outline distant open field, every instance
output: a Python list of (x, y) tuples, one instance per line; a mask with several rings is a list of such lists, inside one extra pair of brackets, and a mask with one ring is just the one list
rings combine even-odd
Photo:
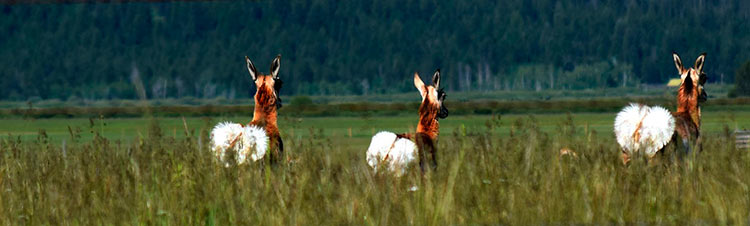
[[(195, 136), (202, 131), (210, 130), (212, 126), (221, 121), (229, 121), (247, 123), (252, 117), (185, 117), (183, 122), (183, 117), (129, 118), (101, 118), (46, 118), (40, 119), (0, 118), (0, 136), (19, 136), (24, 140), (35, 140), (40, 130), (44, 130), (50, 140), (59, 143), (63, 140), (71, 141), (71, 132), (79, 131), (81, 141), (91, 140), (95, 131), (107, 139), (129, 141), (137, 137), (146, 137), (150, 121), (155, 120), (161, 127), (165, 135), (183, 139), (186, 135), (186, 126), (188, 135)], [(414, 131), (417, 121), (417, 115), (400, 114), (396, 116), (327, 117), (294, 117), (280, 116), (279, 123), (283, 137), (303, 139), (316, 134), (334, 138), (346, 145), (355, 145), (362, 149), (374, 133), (383, 130), (398, 132)], [(518, 118), (530, 118), (538, 122), (540, 129), (545, 132), (555, 132), (561, 122), (570, 119), (576, 124), (604, 134), (611, 134), (615, 113), (547, 113), (545, 114), (460, 115), (454, 115), (441, 121), (441, 133), (451, 133), (462, 128), (477, 131), (486, 131), (488, 123), (497, 123), (493, 130), (500, 135), (507, 135)], [(750, 128), (750, 111), (726, 111), (704, 110), (703, 116), (703, 132), (709, 134), (722, 132), (725, 126), (732, 130)]]

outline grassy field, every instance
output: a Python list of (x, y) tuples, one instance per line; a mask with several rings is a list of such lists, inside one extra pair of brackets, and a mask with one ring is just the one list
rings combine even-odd
[[(183, 138), (187, 135), (196, 136), (202, 131), (210, 130), (218, 121), (229, 121), (247, 123), (252, 117), (183, 117), (131, 118), (101, 118), (50, 118), (36, 119), (0, 118), (0, 136), (8, 136), (19, 137), (23, 140), (35, 140), (40, 131), (44, 131), (51, 142), (59, 144), (64, 140), (69, 141), (76, 139), (83, 141), (90, 141), (96, 133), (107, 139), (126, 141), (146, 137), (150, 124), (154, 119), (161, 128), (164, 135), (176, 138)], [(323, 135), (343, 141), (347, 144), (365, 145), (375, 132), (383, 130), (402, 132), (414, 131), (417, 121), (417, 115), (401, 115), (388, 117), (279, 117), (279, 124), (284, 136), (297, 139), (302, 139), (312, 136)], [(561, 123), (569, 118), (581, 127), (588, 127), (595, 131), (611, 133), (614, 120), (615, 113), (550, 113), (546, 114), (469, 115), (455, 115), (441, 121), (441, 133), (451, 133), (461, 128), (477, 131), (486, 131), (488, 121), (498, 124), (493, 130), (500, 135), (508, 135), (513, 123), (521, 118), (533, 118), (543, 132), (554, 132)], [(703, 133), (721, 132), (726, 125), (731, 129), (750, 129), (750, 111), (717, 111), (710, 109), (703, 112)], [(71, 132), (76, 135), (71, 137)]]
[[(372, 134), (380, 130), (403, 132), (413, 130), (417, 116), (379, 117), (355, 117), (281, 118), (279, 122), (287, 149), (288, 162), (276, 166), (260, 163), (225, 168), (215, 162), (206, 148), (208, 130), (219, 120), (247, 122), (250, 118), (183, 118), (0, 119), (0, 220), (0, 224), (109, 224), (113, 223), (187, 225), (229, 225), (234, 224), (275, 225), (346, 224), (369, 225), (522, 224), (564, 223), (692, 224), (750, 224), (750, 151), (734, 149), (731, 131), (737, 128), (750, 128), (750, 112), (704, 111), (705, 151), (682, 161), (675, 161), (669, 151), (657, 165), (638, 160), (626, 167), (619, 163), (618, 150), (611, 131), (614, 113), (595, 113), (482, 116), (451, 116), (441, 122), (437, 171), (421, 176), (416, 169), (400, 179), (373, 173), (365, 163), (364, 152)], [(564, 146), (578, 153), (577, 157), (559, 156), (558, 152)], [(407, 191), (412, 186), (418, 186), (418, 191)]]

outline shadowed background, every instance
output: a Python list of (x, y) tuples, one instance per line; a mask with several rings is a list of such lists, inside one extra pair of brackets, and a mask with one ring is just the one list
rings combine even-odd
[(316, 0), (312, 1), (218, 1), (38, 4), (0, 4), (0, 86), (0, 99), (21, 101), (45, 99), (77, 100), (134, 99), (139, 96), (132, 83), (142, 80), (147, 98), (247, 98), (255, 92), (241, 58), (247, 54), (261, 71), (267, 71), (273, 56), (282, 54), (281, 77), (286, 80), (282, 95), (356, 95), (411, 92), (410, 76), (415, 70), (425, 74), (441, 68), (448, 91), (546, 90), (636, 87), (643, 83), (662, 84), (676, 75), (670, 54), (675, 49), (686, 59), (694, 59), (700, 52), (708, 52), (706, 71), (712, 83), (730, 83), (739, 64), (747, 60), (743, 53), (750, 50), (750, 3), (743, 1), (604, 1), (600, 0), (572, 1), (535, 0), (531, 1), (376, 1), (334, 2)]

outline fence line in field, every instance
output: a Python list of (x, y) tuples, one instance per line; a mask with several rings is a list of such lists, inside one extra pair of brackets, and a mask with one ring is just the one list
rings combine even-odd
[(735, 133), (735, 139), (736, 148), (741, 149), (750, 149), (750, 131), (742, 130), (736, 130)]

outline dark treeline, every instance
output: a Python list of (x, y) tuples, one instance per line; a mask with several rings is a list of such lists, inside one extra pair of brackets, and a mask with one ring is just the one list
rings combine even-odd
[(246, 71), (243, 58), (247, 54), (260, 70), (267, 73), (272, 57), (282, 53), (280, 74), (285, 81), (283, 95), (326, 95), (413, 92), (412, 72), (419, 71), (426, 79), (437, 67), (442, 69), (444, 86), (453, 91), (575, 89), (635, 86), (641, 83), (662, 83), (676, 75), (670, 52), (676, 49), (689, 66), (700, 52), (707, 52), (706, 69), (713, 82), (730, 82), (737, 67), (746, 60), (750, 44), (750, 2), (739, 0), (717, 1), (693, 0), (638, 1), (602, 0), (570, 1), (535, 0), (489, 1), (438, 1), (420, 0), (346, 1), (295, 0), (291, 1), (253, 1), (8, 5), (0, 6), (0, 99), (25, 100), (31, 98), (88, 99), (135, 98), (145, 94), (146, 98), (185, 97), (210, 98), (246, 98), (252, 95), (254, 88)]

